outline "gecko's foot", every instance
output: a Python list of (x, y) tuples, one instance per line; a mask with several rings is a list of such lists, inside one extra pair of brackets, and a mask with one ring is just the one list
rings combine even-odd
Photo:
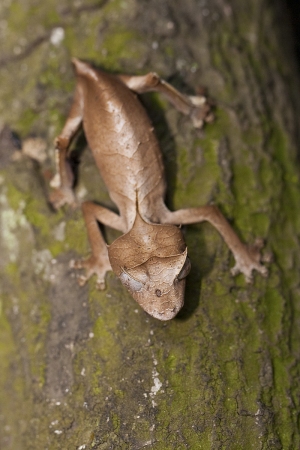
[(61, 151), (65, 150), (69, 147), (70, 143), (70, 138), (68, 137), (62, 136), (64, 135), (60, 135), (55, 138), (54, 143), (56, 149)]
[(191, 117), (193, 124), (195, 128), (202, 128), (205, 123), (211, 123), (214, 119), (214, 115), (212, 112), (212, 105), (208, 98), (202, 94), (198, 96), (189, 96), (190, 100), (194, 106), (191, 112)]
[(52, 190), (52, 191), (49, 196), (49, 200), (54, 209), (58, 209), (64, 205), (67, 204), (71, 206), (72, 208), (76, 208), (78, 206), (73, 190), (68, 188), (59, 188)]
[(254, 245), (250, 246), (244, 246), (244, 250), (235, 255), (236, 264), (231, 270), (231, 274), (234, 276), (239, 273), (243, 273), (245, 277), (247, 283), (252, 283), (253, 279), (252, 271), (257, 270), (262, 276), (267, 277), (268, 271), (266, 267), (261, 264), (262, 259), (263, 260), (268, 262), (269, 258), (263, 258), (261, 254), (261, 250), (263, 247), (263, 240), (257, 239)]
[(85, 275), (82, 274), (77, 276), (78, 284), (81, 286), (85, 285), (86, 282), (95, 274), (97, 277), (96, 285), (98, 290), (104, 290), (106, 286), (105, 283), (105, 276), (107, 271), (111, 270), (111, 267), (108, 258), (97, 258), (92, 255), (88, 258), (84, 260), (70, 260), (70, 267), (76, 269), (85, 269)]

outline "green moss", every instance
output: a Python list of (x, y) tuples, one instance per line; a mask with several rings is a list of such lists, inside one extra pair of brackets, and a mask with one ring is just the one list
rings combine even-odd
[(291, 444), (291, 437), (293, 434), (293, 428), (290, 407), (290, 403), (289, 394), (285, 388), (283, 387), (289, 385), (289, 379), (287, 367), (288, 367), (288, 360), (286, 366), (282, 364), (282, 358), (276, 357), (272, 360), (273, 364), (274, 377), (277, 393), (275, 402), (276, 411), (281, 411), (277, 415), (280, 425), (279, 432), (281, 441), (284, 448), (288, 448)]
[(45, 220), (45, 212), (43, 206), (41, 207), (40, 201), (37, 198), (33, 197), (28, 200), (24, 209), (24, 213), (27, 219), (34, 227), (38, 228), (42, 236), (46, 237), (50, 235), (51, 230), (51, 226), (48, 220)]
[(68, 246), (65, 242), (63, 242), (55, 241), (53, 238), (53, 243), (50, 243), (50, 245), (48, 245), (49, 250), (54, 258), (55, 258), (61, 254)]
[(117, 397), (121, 399), (123, 399), (125, 397), (125, 393), (121, 390), (115, 390), (115, 392), (114, 392)]
[[(47, 62), (47, 64), (44, 69), (39, 78), (39, 82), (42, 84), (44, 89), (56, 90), (63, 92), (64, 97), (68, 92), (72, 92), (74, 90), (75, 80), (75, 76), (73, 80), (68, 80), (66, 76), (62, 76), (61, 73), (60, 60), (56, 57), (50, 57)], [(53, 108), (49, 107), (49, 114), (53, 113)], [(57, 100), (55, 97), (55, 103)], [(48, 105), (51, 106), (51, 103)]]
[(122, 12), (127, 9), (128, 5), (128, 2), (130, 5), (130, 2), (122, 0), (113, 0), (109, 2), (104, 6), (103, 11), (108, 17), (114, 17), (118, 14), (124, 13)]
[(235, 189), (235, 194), (237, 201), (239, 205), (249, 205), (249, 200), (253, 201), (251, 197), (251, 193), (255, 190), (256, 186), (255, 179), (252, 169), (246, 164), (239, 164), (234, 166), (234, 177), (233, 181)]
[(217, 281), (214, 286), (214, 295), (218, 297), (224, 296), (228, 294), (228, 287), (221, 281)]
[(167, 358), (165, 360), (165, 367), (169, 370), (173, 370), (175, 369), (177, 364), (177, 360), (176, 355), (172, 354), (169, 354)]
[(104, 56), (99, 55), (98, 57), (99, 63), (103, 64), (105, 67), (109, 67), (109, 70), (122, 70), (122, 66), (119, 61), (124, 59), (131, 60), (137, 60), (140, 56), (137, 44), (139, 37), (133, 30), (129, 30), (126, 28), (118, 27), (110, 32), (104, 39), (103, 42), (102, 47), (105, 51)]
[(295, 154), (292, 153), (291, 148), (286, 136), (279, 127), (273, 126), (272, 133), (270, 140), (270, 148), (273, 149), (274, 155), (281, 168), (285, 183), (285, 188), (282, 193), (283, 197), (282, 202), (283, 209), (285, 212), (293, 221), (298, 230), (300, 230), (300, 220), (299, 215), (297, 212), (299, 201), (299, 176), (297, 168), (297, 164), (295, 158)]
[(122, 10), (122, 4), (118, 2), (109, 2), (103, 10), (99, 10), (92, 16), (82, 16), (81, 21), (81, 31), (79, 36), (76, 32), (73, 26), (66, 27), (66, 31), (64, 43), (70, 54), (86, 59), (89, 59), (111, 71), (120, 71), (124, 70), (124, 60), (130, 61), (135, 60), (142, 56), (143, 42), (134, 30), (130, 30), (116, 20), (110, 21), (108, 29), (103, 30), (99, 36), (99, 23), (105, 21), (106, 15), (111, 13), (107, 9), (113, 10), (114, 16), (120, 7)]
[[(40, 248), (48, 248), (53, 257), (57, 257), (61, 253), (67, 249), (81, 250), (86, 248), (86, 236), (84, 232), (84, 225), (82, 228), (82, 238), (79, 240), (79, 229), (78, 232), (78, 236), (76, 236), (77, 222), (75, 219), (74, 224), (75, 229), (70, 235), (70, 240), (66, 239), (62, 241), (56, 240), (53, 231), (56, 225), (60, 223), (61, 218), (64, 216), (64, 212), (61, 211), (55, 214), (49, 215), (47, 220), (45, 220), (46, 212), (45, 210), (46, 204), (41, 204), (40, 199), (30, 197), (29, 194), (23, 194), (18, 190), (8, 183), (8, 188), (7, 195), (11, 206), (20, 216), (20, 221), (24, 217), (28, 224), (32, 225), (35, 231), (35, 236), (37, 244)], [(20, 205), (25, 206), (21, 215)], [(10, 266), (6, 270), (11, 271)], [(69, 225), (72, 226), (72, 221)], [(81, 247), (81, 242), (83, 242)]]
[(10, 206), (16, 211), (20, 208), (20, 205), (24, 203), (25, 199), (24, 198), (24, 192), (22, 192), (16, 188), (13, 184), (8, 182), (6, 185), (7, 193), (7, 197), (9, 201)]
[[(227, 48), (231, 46), (230, 41), (232, 37), (232, 30), (224, 29), (223, 28), (222, 37), (220, 40), (220, 36), (216, 37), (217, 41), (210, 48), (210, 55), (212, 62), (213, 66), (221, 73), (223, 73), (224, 87), (219, 94), (219, 101), (223, 100), (231, 102), (235, 95), (236, 86), (234, 85), (234, 81), (233, 77), (228, 74), (225, 68), (231, 65), (230, 57), (231, 57), (230, 53)], [(215, 38), (212, 39), (215, 41)]]
[(31, 16), (37, 20), (41, 21), (43, 22), (45, 27), (50, 28), (51, 28), (60, 24), (61, 22), (61, 16), (58, 11), (57, 8), (56, 1), (51, 1), (52, 5), (48, 4), (47, 12), (43, 12), (41, 15), (41, 10), (40, 5), (32, 7), (31, 6), (30, 16)]
[[(84, 21), (82, 20), (80, 24), (81, 26), (81, 35), (79, 36), (75, 27), (73, 26), (65, 26), (65, 32), (64, 45), (68, 52), (68, 56), (71, 63), (71, 57), (75, 56), (77, 57), (81, 57), (84, 59), (90, 59), (92, 54), (94, 58), (95, 50), (96, 34), (95, 26), (90, 26), (90, 33), (88, 34)], [(98, 20), (99, 23), (99, 18), (97, 14), (95, 14), (94, 21)]]
[(48, 27), (60, 22), (61, 20), (56, 8), (55, 2), (48, 2), (47, 11), (43, 8), (34, 4), (33, 5), (29, 4), (32, 2), (22, 3), (17, 1), (13, 1), (10, 6), (9, 26), (11, 30), (19, 34), (21, 29), (24, 29), (28, 24), (32, 24), (39, 22)]
[(115, 353), (117, 349), (115, 345), (114, 338), (113, 334), (111, 330), (111, 323), (109, 327), (102, 317), (99, 317), (94, 325), (93, 330), (95, 337), (93, 338), (98, 340), (100, 346), (99, 351), (102, 357), (109, 361), (111, 357)]
[(247, 144), (251, 149), (255, 149), (260, 147), (262, 145), (263, 141), (263, 134), (260, 128), (252, 126), (250, 126), (242, 131), (242, 137), (243, 143)]
[(117, 433), (119, 432), (120, 428), (120, 418), (117, 416), (118, 415), (112, 412), (111, 414), (111, 418), (113, 426), (114, 431)]
[(275, 289), (267, 289), (264, 296), (264, 309), (265, 311), (264, 326), (273, 342), (276, 342), (282, 330), (282, 317), (284, 309), (285, 301), (279, 291)]
[(19, 263), (13, 262), (6, 264), (4, 270), (7, 275), (13, 279), (15, 278), (19, 270), (19, 268), (18, 264)]
[(54, 135), (58, 135), (61, 131), (65, 123), (66, 119), (66, 111), (61, 111), (56, 109), (57, 107), (56, 105), (54, 110), (49, 111), (49, 116), (48, 114), (47, 121), (48, 123), (55, 131)]
[(268, 235), (268, 232), (270, 228), (270, 221), (271, 223), (270, 217), (266, 214), (262, 213), (258, 213), (256, 214), (252, 214), (251, 219), (251, 224), (257, 235), (258, 236), (263, 237)]
[(171, 58), (174, 58), (175, 54), (175, 51), (173, 47), (169, 45), (165, 45), (167, 46), (164, 46), (164, 51), (167, 56)]
[(37, 112), (32, 109), (33, 108), (28, 108), (22, 112), (22, 118), (19, 123), (18, 129), (21, 134), (25, 136), (29, 134), (32, 129), (33, 125), (35, 122), (37, 118)]
[[(30, 357), (29, 359), (30, 371), (36, 382), (39, 387), (43, 387), (45, 380), (45, 373), (46, 367), (44, 359), (45, 357), (45, 346), (49, 322), (51, 318), (49, 304), (45, 295), (36, 284), (34, 280), (27, 285), (26, 291), (22, 288), (22, 284), (19, 264), (10, 264), (6, 266), (6, 270), (14, 284), (13, 298), (15, 299), (18, 313), (22, 316), (27, 318), (27, 326), (23, 331), (23, 337), (26, 342), (26, 347)], [(24, 384), (17, 379), (15, 387), (19, 393), (23, 392)], [(28, 303), (28, 297), (31, 300)]]
[[(175, 202), (175, 208), (186, 203), (187, 198), (190, 206), (198, 206), (206, 204), (218, 179), (220, 172), (220, 168), (218, 162), (218, 141), (214, 140), (203, 140), (201, 147), (203, 150), (203, 156), (204, 162), (201, 166), (196, 168), (190, 164), (190, 156), (188, 153), (186, 148), (178, 149), (178, 166), (180, 169), (180, 173), (177, 185), (178, 188), (176, 193)], [(197, 140), (194, 149), (199, 146)]]
[(64, 242), (65, 247), (76, 252), (80, 255), (85, 255), (88, 249), (86, 228), (80, 211), (77, 211), (72, 218), (69, 219), (66, 224), (65, 234), (66, 238)]
[(25, 4), (21, 4), (17, 1), (16, 0), (10, 3), (10, 11), (9, 26), (10, 30), (18, 33), (20, 30), (20, 26), (23, 30), (24, 29), (24, 25), (26, 22), (28, 11), (28, 6)]
[[(9, 322), (4, 312), (4, 297), (1, 296), (0, 299), (0, 356), (2, 362), (1, 365), (0, 377), (1, 379), (1, 385), (6, 379), (7, 375), (7, 371), (11, 363), (11, 359), (13, 358), (15, 350), (14, 342), (13, 337), (13, 333)], [(4, 393), (0, 388), (0, 395)]]

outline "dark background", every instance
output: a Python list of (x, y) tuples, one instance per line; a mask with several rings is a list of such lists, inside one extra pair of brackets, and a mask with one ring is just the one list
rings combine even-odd
[(286, 0), (285, 3), (288, 9), (291, 21), (294, 44), (297, 56), (299, 71), (300, 69), (300, 4), (299, 0)]

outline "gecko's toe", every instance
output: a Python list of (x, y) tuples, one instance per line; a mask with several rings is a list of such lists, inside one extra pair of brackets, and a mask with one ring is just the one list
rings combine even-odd
[(267, 277), (269, 272), (268, 273), (268, 269), (264, 266), (261, 265), (259, 271), (260, 272), (262, 276), (266, 278)]
[(235, 264), (235, 266), (230, 269), (230, 271), (232, 275), (232, 276), (236, 276), (240, 271), (240, 270), (237, 264)]
[(269, 263), (273, 262), (274, 258), (274, 256), (272, 252), (271, 251), (267, 251), (263, 253), (261, 260), (262, 262)]
[(99, 290), (105, 290), (106, 287), (105, 282), (103, 279), (99, 279), (98, 277), (96, 284), (96, 288)]
[(105, 276), (107, 271), (112, 270), (108, 259), (107, 262), (93, 256), (88, 257), (90, 258), (84, 259), (77, 259), (79, 260), (72, 259), (69, 263), (70, 268), (75, 269), (80, 269), (78, 270), (84, 269), (84, 274), (77, 275), (78, 284), (83, 287), (89, 279), (94, 275), (98, 276), (97, 277), (96, 285), (97, 289), (102, 290), (106, 288), (105, 280)]
[(215, 115), (212, 113), (208, 114), (205, 118), (205, 121), (206, 123), (210, 123), (214, 122), (215, 118)]
[(253, 246), (255, 249), (259, 251), (260, 250), (264, 247), (264, 240), (261, 238), (256, 238)]
[(252, 273), (248, 274), (243, 274), (245, 275), (245, 279), (247, 284), (253, 284), (253, 278)]
[(77, 260), (71, 259), (69, 263), (69, 267), (73, 269), (82, 269), (83, 267), (82, 260)]
[(196, 118), (198, 117), (192, 117), (192, 122), (194, 127), (198, 129), (204, 128), (203, 127), (204, 121), (201, 119)]
[(235, 276), (241, 273), (244, 275), (245, 279), (248, 284), (252, 284), (253, 282), (253, 271), (255, 270), (260, 273), (263, 277), (267, 277), (268, 275), (268, 269), (264, 266), (254, 261), (250, 262), (249, 261), (247, 265), (236, 263), (235, 266), (230, 269), (232, 276)]
[(197, 95), (195, 96), (189, 96), (189, 98), (193, 105), (198, 107), (202, 107), (207, 103), (207, 99), (205, 95)]
[(49, 195), (49, 201), (53, 208), (56, 210), (60, 209), (61, 207), (65, 205), (69, 205), (73, 208), (77, 206), (77, 202), (74, 194), (71, 188), (64, 188), (60, 187), (52, 190)]
[(195, 128), (199, 129), (203, 128), (204, 122), (209, 123), (214, 120), (214, 116), (212, 112), (212, 105), (209, 100), (204, 94), (199, 96), (188, 96), (193, 106), (190, 115), (193, 124)]
[(80, 287), (81, 285), (81, 287), (85, 285), (88, 279), (86, 276), (82, 275), (81, 275), (77, 277), (77, 280)]

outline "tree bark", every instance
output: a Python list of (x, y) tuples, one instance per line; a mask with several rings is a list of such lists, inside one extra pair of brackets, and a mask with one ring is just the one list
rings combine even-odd
[[(34, 0), (12, 0), (1, 3), (0, 105), (2, 129), (0, 137), (0, 271), (1, 275), (0, 354), (0, 447), (9, 450), (49, 449), (237, 449), (295, 449), (300, 447), (299, 428), (299, 273), (300, 194), (298, 149), (299, 145), (299, 79), (286, 12), (280, 3), (266, 0), (155, 0), (53, 1), (36, 4)], [(187, 280), (185, 307), (176, 319), (166, 323), (153, 319), (143, 312), (111, 273), (107, 278), (107, 290), (96, 291), (94, 280), (81, 289), (68, 262), (71, 258), (88, 254), (88, 245), (81, 211), (52, 211), (47, 200), (49, 179), (54, 166), (53, 138), (59, 133), (70, 104), (74, 82), (70, 61), (71, 56), (87, 59), (111, 71), (138, 75), (153, 70), (188, 94), (205, 87), (215, 102), (215, 122), (200, 131), (155, 94), (141, 97), (154, 123), (164, 156), (168, 186), (168, 204), (172, 209), (214, 203), (219, 206), (244, 242), (253, 243), (257, 237), (265, 239), (265, 251), (273, 253), (267, 280), (256, 274), (253, 285), (247, 285), (242, 276), (231, 277), (232, 257), (216, 231), (207, 224), (186, 227), (185, 236), (193, 269)], [(104, 185), (97, 172), (83, 139), (79, 138), (76, 149), (81, 158), (77, 188), (78, 198), (94, 200), (113, 208)], [(111, 242), (118, 234), (107, 229), (107, 239)]]

